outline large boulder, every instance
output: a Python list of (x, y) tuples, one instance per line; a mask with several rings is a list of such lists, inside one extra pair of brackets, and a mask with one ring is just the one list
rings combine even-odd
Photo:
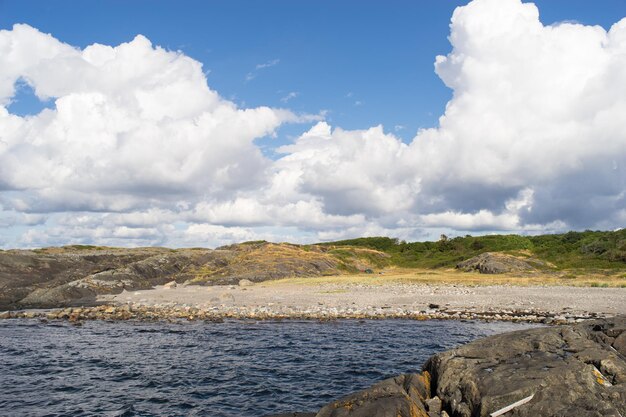
[(410, 374), (402, 375), (382, 381), (367, 389), (350, 395), (326, 405), (317, 413), (316, 417), (368, 417), (372, 416), (385, 417), (429, 417), (425, 404), (426, 400), (430, 398), (430, 378), (427, 372), (420, 374)]
[(621, 342), (626, 330), (626, 317), (559, 327), (540, 328), (503, 334), (476, 341), (453, 350), (436, 355), (427, 362), (425, 368), (433, 377), (433, 393), (441, 398), (445, 409), (454, 417), (484, 417), (507, 406), (532, 396), (531, 400), (507, 413), (507, 417), (566, 416), (589, 417), (613, 417), (626, 416), (626, 353)]
[(487, 252), (461, 262), (456, 265), (456, 268), (468, 272), (477, 272), (485, 274), (497, 274), (513, 272), (528, 272), (536, 270), (536, 263), (531, 260), (520, 258), (510, 255), (499, 253)]

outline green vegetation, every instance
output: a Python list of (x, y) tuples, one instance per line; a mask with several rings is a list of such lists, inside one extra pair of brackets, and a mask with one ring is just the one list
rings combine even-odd
[(546, 269), (617, 270), (626, 268), (626, 229), (612, 232), (598, 231), (570, 232), (563, 234), (532, 236), (506, 235), (470, 236), (450, 238), (443, 235), (438, 242), (406, 242), (391, 238), (383, 237), (362, 238), (317, 244), (323, 247), (330, 247), (333, 254), (342, 256), (341, 250), (345, 247), (364, 247), (384, 252), (390, 255), (389, 262), (400, 267), (419, 268), (451, 268), (461, 261), (486, 252), (500, 252), (518, 256), (533, 258), (544, 262)]
[(75, 251), (90, 250), (103, 250), (108, 248), (102, 246), (86, 245), (81, 245), (75, 244), (77, 245), (68, 245), (63, 247), (64, 249), (77, 250)]
[(254, 241), (246, 241), (239, 244), (240, 245), (247, 245), (251, 246), (255, 245), (259, 245), (267, 243), (269, 243), (265, 240), (256, 240)]

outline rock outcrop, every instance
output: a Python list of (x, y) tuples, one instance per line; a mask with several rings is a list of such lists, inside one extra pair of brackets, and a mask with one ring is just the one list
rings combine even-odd
[(538, 416), (617, 417), (626, 415), (626, 350), (621, 342), (626, 336), (626, 317), (583, 323), (576, 325), (534, 329), (493, 336), (432, 357), (424, 367), (433, 377), (433, 392), (442, 399), (444, 406), (453, 417), (482, 417), (532, 395), (532, 400), (510, 412), (507, 416), (525, 417)]
[[(193, 277), (196, 268), (218, 257), (219, 253), (209, 250), (176, 250), (150, 249), (127, 250), (138, 255), (134, 258), (126, 259), (125, 250), (86, 251), (86, 253), (54, 255), (50, 258), (54, 261), (69, 256), (72, 262), (52, 279), (46, 279), (45, 270), (31, 270), (24, 279), (40, 278), (31, 286), (25, 286), (29, 293), (14, 302), (12, 306), (19, 308), (45, 308), (78, 305), (87, 305), (93, 302), (98, 294), (116, 294), (126, 290), (148, 289), (175, 280), (182, 282)], [(34, 260), (40, 262), (40, 257)], [(13, 278), (13, 284), (17, 281)]]
[(305, 249), (299, 245), (266, 243), (268, 242), (252, 242), (222, 247), (218, 250), (230, 254), (228, 262), (208, 265), (200, 269), (198, 275), (193, 282), (198, 283), (229, 285), (237, 285), (242, 279), (253, 283), (288, 277), (301, 277), (327, 275), (339, 273), (340, 261), (337, 257), (330, 255), (324, 248), (312, 246)]
[(378, 383), (366, 390), (353, 394), (331, 403), (322, 408), (315, 417), (367, 417), (371, 416), (388, 417), (408, 416), (412, 417), (440, 417), (441, 413), (433, 413), (429, 416), (427, 401), (430, 397), (430, 375), (425, 371), (423, 374), (408, 374), (388, 379)]
[(515, 272), (529, 272), (536, 271), (538, 266), (544, 264), (539, 260), (525, 259), (506, 254), (490, 252), (486, 252), (456, 264), (456, 268), (468, 272), (478, 272), (484, 274), (497, 274)]
[(117, 269), (153, 256), (164, 253), (168, 250), (156, 248), (130, 249), (108, 249), (77, 247), (67, 247), (36, 250), (12, 250), (0, 252), (0, 310), (10, 308), (19, 308), (19, 302), (34, 291), (54, 288), (99, 272)]
[(326, 405), (314, 416), (319, 417), (368, 417), (372, 416), (409, 417), (485, 417), (489, 416), (520, 417), (626, 417), (626, 316), (571, 325), (539, 328), (492, 336), (431, 357), (425, 365), (422, 373), (405, 375), (383, 381), (367, 389)]
[(0, 251), (0, 310), (31, 308), (45, 308), (88, 305), (94, 301), (97, 295), (119, 293), (125, 290), (147, 289), (173, 281), (204, 285), (251, 283), (288, 277), (307, 277), (337, 274), (357, 269), (357, 265), (369, 265), (368, 259), (380, 259), (383, 263), (389, 256), (381, 252), (363, 248), (343, 249), (342, 254), (349, 253), (348, 257), (341, 257), (325, 247), (252, 242), (215, 249), (190, 249), (144, 248), (129, 249), (85, 246), (73, 246), (32, 250), (16, 250)]

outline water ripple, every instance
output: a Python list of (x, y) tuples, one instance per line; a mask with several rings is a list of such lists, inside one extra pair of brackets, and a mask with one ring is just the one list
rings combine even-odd
[(306, 321), (259, 322), (251, 321), (228, 321), (224, 323), (126, 323), (88, 322), (79, 328), (64, 323), (42, 324), (34, 320), (2, 320), (0, 328), (0, 416), (181, 416), (247, 417), (282, 412), (316, 410), (328, 401), (353, 391), (362, 389), (381, 379), (402, 373), (419, 371), (421, 366), (430, 355), (483, 336), (528, 327), (507, 323), (390, 320), (368, 321), (341, 320), (329, 323)]

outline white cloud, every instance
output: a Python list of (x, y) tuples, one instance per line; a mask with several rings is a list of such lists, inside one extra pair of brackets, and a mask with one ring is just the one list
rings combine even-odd
[[(409, 146), (378, 128), (347, 132), (321, 124), (300, 138), (294, 145), (281, 148), (287, 155), (275, 165), (297, 174), (296, 189), (322, 200), (326, 211), (339, 214), (362, 213), (381, 222), (413, 223), (415, 227), (448, 227), (461, 230), (535, 230), (543, 224), (548, 229), (560, 224), (565, 228), (577, 228), (618, 225), (626, 202), (626, 119), (622, 116), (626, 108), (626, 19), (615, 24), (608, 32), (600, 27), (566, 23), (546, 27), (539, 22), (537, 6), (517, 0), (478, 0), (456, 10), (452, 19), (450, 39), (454, 48), (449, 55), (437, 57), (435, 71), (454, 92), (438, 128), (421, 130)], [(520, 209), (515, 203), (524, 195), (528, 197)]]
[(265, 63), (257, 64), (255, 68), (257, 70), (272, 67), (277, 65), (280, 63), (280, 59), (274, 59)]
[[(454, 49), (447, 57), (437, 57), (436, 72), (448, 86), (454, 89), (454, 95), (440, 121), (440, 128), (422, 132), (411, 146), (417, 160), (428, 164), (423, 181), (430, 183), (429, 192), (443, 194), (447, 204), (452, 204), (453, 197), (446, 197), (447, 189), (453, 192), (462, 187), (472, 190), (486, 200), (500, 192), (502, 196), (499, 200), (502, 210), (507, 198), (525, 188), (534, 192), (532, 209), (521, 216), (520, 224), (562, 221), (570, 227), (588, 227), (612, 215), (625, 203), (621, 195), (626, 187), (626, 119), (620, 116), (626, 108), (626, 74), (620, 69), (626, 67), (626, 20), (618, 21), (608, 33), (600, 27), (566, 23), (547, 27), (540, 23), (535, 5), (514, 0), (479, 0), (456, 10), (452, 19), (450, 39)], [(454, 209), (464, 209), (462, 201)]]
[[(320, 121), (290, 144), (277, 149), (278, 160), (265, 158), (254, 140), (272, 134), (284, 123), (317, 120), (319, 116), (296, 116), (291, 111), (264, 107), (242, 109), (209, 88), (200, 63), (184, 55), (154, 46), (143, 36), (118, 46), (94, 45), (79, 50), (23, 24), (0, 33), (0, 223), (6, 229), (0, 245), (9, 246), (69, 243), (199, 245), (208, 246), (253, 239), (309, 241), (382, 234), (408, 239), (436, 235), (443, 231), (551, 231), (572, 228), (617, 228), (626, 219), (626, 44), (626, 18), (609, 29), (572, 23), (542, 26), (535, 5), (517, 0), (476, 0), (454, 12), (451, 25), (452, 52), (436, 58), (435, 71), (454, 94), (436, 128), (421, 130), (409, 145), (379, 126), (349, 131)], [(39, 98), (52, 98), (56, 106), (31, 117), (19, 117), (6, 110), (21, 79), (32, 87)], [(250, 75), (280, 62), (276, 60), (258, 65)]]
[(286, 103), (292, 99), (298, 97), (300, 93), (296, 92), (290, 92), (284, 96), (280, 99), (282, 101), (280, 102)]
[(282, 194), (295, 191), (302, 192), (321, 200), (326, 213), (345, 216), (356, 213), (375, 216), (403, 211), (411, 206), (415, 197), (419, 191), (419, 181), (406, 174), (412, 174), (412, 168), (401, 159), (407, 146), (394, 137), (384, 133), (381, 126), (362, 131), (345, 131), (338, 128), (333, 131), (327, 123), (320, 122), (304, 134), (292, 145), (280, 147), (278, 151), (287, 155), (276, 162), (277, 176), (282, 179), (290, 178), (286, 190), (281, 190)]
[[(208, 88), (200, 63), (181, 54), (153, 47), (146, 38), (139, 36), (132, 41), (115, 47), (94, 44), (81, 51), (64, 44), (25, 25), (16, 25), (13, 30), (0, 32), (0, 102), (8, 103), (12, 96), (11, 86), (19, 79), (25, 79), (40, 97), (54, 97), (57, 107), (31, 117), (18, 117), (0, 106), (0, 177), (3, 188), (29, 190), (20, 200), (33, 210), (74, 208), (101, 210), (128, 210), (161, 201), (175, 200), (204, 193), (217, 194), (254, 187), (263, 182), (268, 163), (253, 142), (257, 138), (271, 134), (284, 122), (298, 120), (290, 111), (267, 108), (240, 109)], [(12, 207), (10, 198), (4, 205)]]
[(258, 74), (258, 71), (278, 65), (280, 63), (280, 59), (274, 59), (264, 63), (258, 64), (255, 66), (255, 70), (250, 72), (246, 74), (245, 81), (248, 82), (256, 78)]

